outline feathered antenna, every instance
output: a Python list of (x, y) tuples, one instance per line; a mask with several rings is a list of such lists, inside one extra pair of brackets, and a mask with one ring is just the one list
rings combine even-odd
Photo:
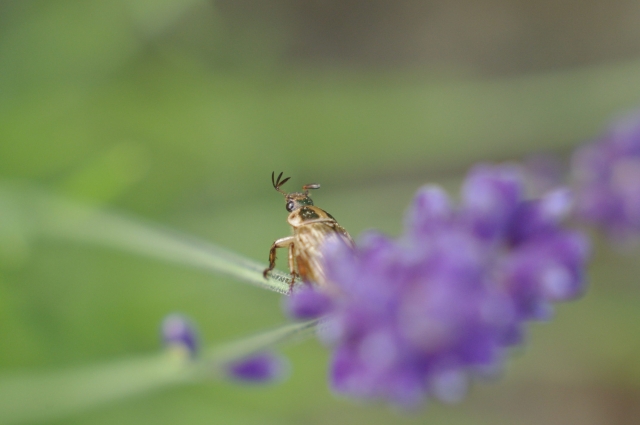
[(275, 172), (272, 172), (272, 182), (273, 186), (276, 190), (284, 195), (287, 195), (287, 193), (281, 190), (280, 191), (280, 187), (290, 179), (290, 177), (285, 178), (284, 180), (280, 180), (283, 174), (283, 172), (281, 172), (278, 176), (276, 180), (275, 176)]

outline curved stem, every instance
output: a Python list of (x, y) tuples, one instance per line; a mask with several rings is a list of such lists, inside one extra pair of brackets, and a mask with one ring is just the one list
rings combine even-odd
[(206, 349), (200, 357), (192, 362), (185, 352), (168, 350), (164, 353), (144, 356), (60, 371), (7, 375), (0, 377), (0, 423), (5, 424), (51, 420), (123, 399), (159, 390), (166, 387), (205, 379), (225, 377), (225, 367), (228, 363), (274, 347), (299, 341), (312, 335), (319, 321), (318, 320), (290, 324), (243, 339)]
[(265, 332), (259, 333), (253, 336), (229, 343), (211, 348), (205, 351), (198, 363), (208, 369), (219, 369), (232, 360), (244, 358), (278, 345), (286, 343), (288, 344), (303, 340), (313, 335), (321, 319), (315, 319), (309, 321), (290, 324)]
[[(290, 293), (290, 275), (274, 270), (266, 280), (262, 273), (266, 265), (256, 262), (224, 249), (214, 244), (119, 213), (72, 202), (38, 190), (30, 189), (26, 191), (28, 204), (24, 216), (30, 216), (33, 222), (31, 227), (36, 234), (114, 248), (150, 257), (227, 275), (262, 288), (283, 294)], [(4, 190), (2, 196), (10, 191)], [(20, 200), (18, 192), (16, 199)]]
[(174, 356), (154, 354), (156, 355), (132, 358), (84, 367), (51, 372), (31, 373), (0, 377), (0, 423), (7, 424), (49, 420), (62, 417), (72, 413), (88, 410), (95, 407), (132, 396), (149, 392), (178, 382), (184, 379), (184, 364)]

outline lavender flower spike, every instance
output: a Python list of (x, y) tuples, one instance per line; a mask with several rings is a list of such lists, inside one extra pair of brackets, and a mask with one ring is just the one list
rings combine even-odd
[(576, 214), (582, 220), (600, 226), (614, 239), (627, 240), (640, 236), (640, 111), (636, 111), (617, 121), (596, 141), (577, 150), (572, 159), (572, 177), (574, 182), (577, 198)]
[(517, 166), (481, 166), (471, 171), (464, 185), (462, 205), (455, 205), (441, 188), (427, 186), (419, 190), (407, 214), (405, 232), (397, 240), (375, 233), (363, 235), (354, 249), (335, 241), (324, 246), (327, 276), (335, 287), (328, 303), (324, 294), (290, 298), (289, 311), (295, 311), (301, 305), (329, 309), (319, 336), (333, 351), (330, 375), (331, 386), (337, 392), (355, 397), (381, 399), (406, 407), (418, 406), (429, 397), (453, 403), (463, 398), (471, 378), (500, 369), (509, 347), (521, 342), (528, 320), (548, 319), (552, 303), (578, 297), (584, 289), (584, 270), (588, 255), (588, 242), (582, 234), (564, 229), (562, 220), (570, 211), (572, 199), (566, 189), (558, 189), (539, 199), (524, 199), (522, 172)]

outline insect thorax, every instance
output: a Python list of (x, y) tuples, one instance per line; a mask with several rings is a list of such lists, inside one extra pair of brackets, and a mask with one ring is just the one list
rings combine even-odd
[(289, 214), (287, 221), (294, 228), (317, 222), (335, 222), (335, 219), (327, 212), (315, 206), (303, 206)]

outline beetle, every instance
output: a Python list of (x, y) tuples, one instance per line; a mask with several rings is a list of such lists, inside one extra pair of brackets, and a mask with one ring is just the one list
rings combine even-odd
[(321, 188), (319, 184), (307, 184), (302, 187), (303, 192), (296, 192), (288, 193), (281, 190), (281, 186), (288, 181), (290, 177), (282, 179), (282, 171), (276, 179), (275, 172), (272, 172), (272, 184), (274, 188), (285, 196), (285, 206), (289, 214), (287, 220), (293, 231), (293, 235), (277, 239), (271, 246), (269, 253), (269, 267), (264, 270), (263, 274), (266, 279), (270, 271), (274, 269), (276, 260), (276, 249), (281, 248), (288, 248), (288, 264), (292, 279), (290, 283), (290, 289), (298, 277), (305, 282), (313, 282), (322, 286), (328, 285), (324, 270), (321, 246), (326, 240), (335, 236), (353, 248), (354, 243), (348, 232), (341, 226), (331, 214), (315, 206), (309, 195), (309, 190)]

